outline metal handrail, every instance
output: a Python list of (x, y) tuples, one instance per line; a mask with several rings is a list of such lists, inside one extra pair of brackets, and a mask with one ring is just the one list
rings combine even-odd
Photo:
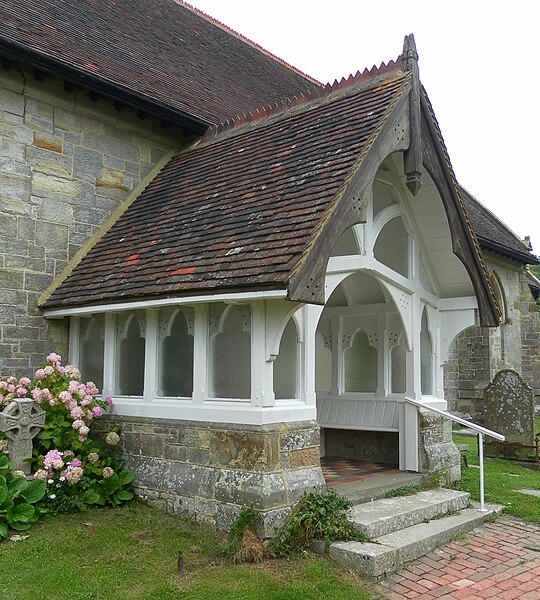
[(484, 503), (484, 465), (483, 436), (486, 435), (492, 437), (500, 441), (505, 441), (505, 436), (501, 434), (471, 422), (465, 419), (456, 416), (444, 410), (433, 407), (417, 401), (411, 398), (405, 397), (405, 402), (421, 408), (427, 409), (477, 432), (478, 436), (479, 459), (480, 475), (480, 507), (478, 510), (481, 512), (487, 512)]

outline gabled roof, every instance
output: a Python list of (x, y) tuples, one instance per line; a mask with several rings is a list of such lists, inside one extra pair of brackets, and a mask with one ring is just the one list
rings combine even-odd
[(404, 152), (406, 180), (414, 190), (423, 152), (425, 168), (437, 179), (442, 201), (447, 211), (454, 251), (468, 271), (477, 296), (482, 325), (496, 325), (499, 319), (477, 242), (466, 215), (439, 130), (425, 95), (420, 96), (414, 39), (408, 35), (401, 59), (321, 90), (312, 92), (210, 129), (196, 144), (172, 159), (127, 208), (117, 222), (103, 232), (86, 255), (78, 255), (60, 279), (39, 299), (45, 309), (59, 309), (106, 304), (224, 293), (283, 291), (289, 299), (302, 302), (324, 303), (324, 280), (327, 261), (336, 238), (353, 224), (363, 220), (372, 182), (383, 158), (396, 151)]
[(464, 188), (460, 186), (460, 192), (465, 204), (468, 215), (481, 247), (523, 264), (540, 264), (539, 259), (533, 255), (527, 243), (523, 241), (515, 234), (489, 210), (483, 205), (469, 192)]
[(324, 94), (305, 97), (300, 105), (285, 105), (276, 113), (269, 111), (252, 123), (240, 121), (208, 132), (201, 142), (173, 159), (138, 197), (115, 225), (101, 238), (67, 279), (51, 295), (45, 306), (78, 305), (194, 293), (211, 290), (221, 291), (266, 289), (286, 289), (291, 273), (318, 225), (347, 181), (359, 158), (372, 141), (389, 111), (407, 91), (411, 76), (392, 65), (326, 90)]
[(307, 90), (320, 88), (320, 84), (222, 25), (185, 4), (172, 0), (0, 0), (0, 55), (16, 62), (21, 62), (42, 72), (52, 74), (178, 124), (186, 125), (198, 131), (263, 104), (271, 103)]

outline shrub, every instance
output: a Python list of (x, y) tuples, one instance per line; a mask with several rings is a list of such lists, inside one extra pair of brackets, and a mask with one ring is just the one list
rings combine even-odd
[(6, 455), (0, 453), (0, 539), (7, 537), (9, 530), (23, 531), (28, 529), (32, 523), (40, 517), (41, 510), (34, 505), (42, 499), (45, 493), (45, 483), (39, 480), (27, 481), (23, 473), (14, 471)]
[(110, 398), (101, 399), (97, 397), (98, 390), (93, 382), (81, 383), (79, 370), (70, 365), (63, 366), (59, 354), (51, 353), (47, 358), (47, 364), (36, 371), (32, 380), (24, 377), (18, 380), (12, 377), (0, 382), (0, 409), (16, 398), (32, 398), (46, 412), (45, 425), (42, 431), (34, 440), (33, 456), (34, 478), (46, 489), (40, 505), (49, 512), (70, 512), (76, 510), (83, 510), (90, 505), (102, 506), (107, 505), (116, 506), (133, 498), (131, 487), (133, 476), (129, 471), (124, 470), (122, 461), (115, 457), (114, 451), (119, 439), (117, 431), (111, 431), (106, 434), (102, 443), (89, 437), (92, 423), (103, 415), (112, 402)]
[(309, 548), (314, 539), (323, 540), (327, 550), (331, 542), (338, 540), (346, 541), (351, 540), (366, 541), (365, 537), (355, 532), (351, 524), (347, 519), (347, 512), (351, 507), (350, 501), (344, 497), (339, 495), (329, 488), (326, 492), (306, 492), (302, 497), (272, 541), (271, 545), (272, 553), (277, 556), (284, 556)]

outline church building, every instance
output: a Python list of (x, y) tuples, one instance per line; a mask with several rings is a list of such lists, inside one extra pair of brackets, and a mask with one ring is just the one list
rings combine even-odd
[(188, 5), (174, 0), (18, 0), (0, 0), (0, 211), (3, 223), (0, 253), (0, 374), (28, 374), (51, 350), (63, 354), (113, 400), (113, 418), (122, 428), (122, 450), (140, 496), (178, 514), (191, 514), (225, 528), (246, 504), (261, 510), (269, 532), (305, 491), (324, 484), (320, 456), (368, 457), (410, 472), (439, 472), (448, 480), (459, 479), (459, 454), (451, 440), (450, 423), (429, 411), (430, 406), (482, 416), (482, 390), (499, 368), (516, 368), (531, 387), (540, 388), (540, 321), (526, 278), (526, 264), (538, 264), (530, 248), (457, 183), (435, 114), (419, 78), (418, 57), (413, 36), (407, 36), (399, 58), (330, 85), (323, 85)]

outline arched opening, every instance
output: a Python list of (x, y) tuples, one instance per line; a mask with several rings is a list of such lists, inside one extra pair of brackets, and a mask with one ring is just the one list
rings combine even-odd
[(116, 339), (117, 370), (116, 393), (123, 396), (142, 396), (144, 391), (145, 344), (144, 330), (145, 324), (145, 313), (141, 310), (119, 314), (117, 318)]
[(344, 391), (349, 392), (370, 392), (375, 393), (377, 390), (378, 359), (377, 350), (370, 345), (368, 337), (364, 331), (360, 329), (355, 333), (350, 346), (344, 350)]
[(84, 381), (93, 381), (101, 391), (103, 386), (104, 348), (105, 314), (97, 314), (90, 317), (81, 317), (79, 328), (79, 348), (78, 367), (81, 373), (81, 376)]
[(379, 234), (373, 248), (374, 257), (380, 262), (405, 277), (409, 276), (409, 236), (400, 217), (393, 218), (384, 225)]
[(191, 397), (193, 392), (193, 310), (189, 308), (167, 308), (160, 310), (159, 331), (159, 370), (158, 395), (168, 397)]
[(298, 397), (298, 377), (299, 355), (298, 336), (295, 322), (293, 318), (290, 318), (283, 332), (279, 348), (279, 353), (274, 362), (273, 369), (273, 386), (276, 399), (294, 399)]
[(223, 303), (215, 303), (210, 306), (209, 322), (210, 350), (209, 356), (210, 360), (209, 385), (210, 397), (225, 398), (248, 399), (251, 397), (251, 311), (249, 305), (227, 305)]
[(429, 329), (426, 309), (424, 308), (422, 316), (420, 337), (421, 371), (421, 391), (422, 395), (433, 395), (433, 346)]

